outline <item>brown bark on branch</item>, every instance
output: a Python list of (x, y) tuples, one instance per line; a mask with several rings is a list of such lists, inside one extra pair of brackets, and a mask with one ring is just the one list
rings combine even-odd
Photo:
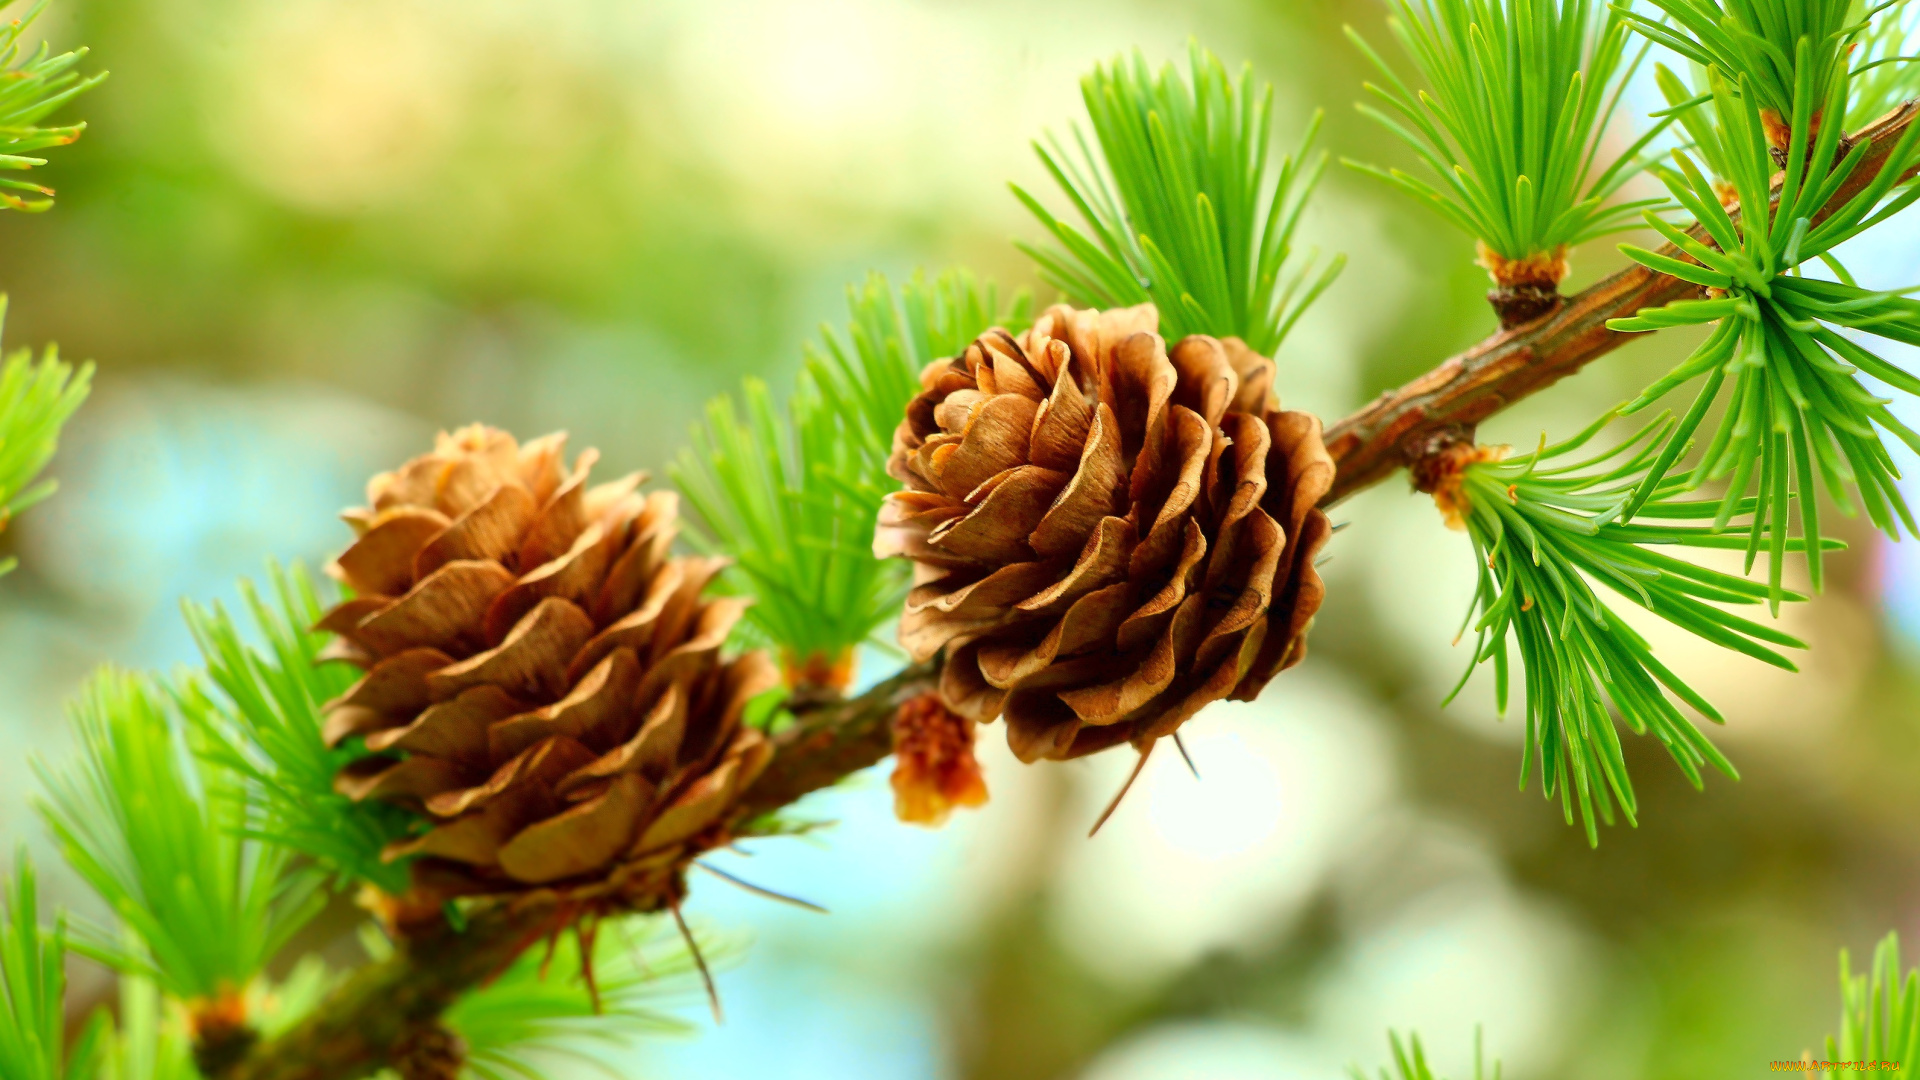
[(338, 1080), (366, 1076), (395, 1061), (396, 1054), (422, 1026), (432, 1024), (463, 993), (502, 972), (526, 946), (541, 939), (555, 920), (556, 906), (549, 901), (475, 912), (463, 933), (442, 924), (399, 943), (392, 957), (353, 972), (307, 1019), (279, 1037), (258, 1043), (236, 1066), (211, 1075), (217, 1080)]
[[(1606, 321), (1698, 294), (1698, 287), (1635, 264), (1588, 288), (1545, 317), (1492, 336), (1329, 428), (1325, 442), (1338, 467), (1335, 484), (1322, 505), (1330, 505), (1393, 474), (1434, 434), (1451, 426), (1470, 431), (1482, 420), (1576, 372), (1635, 336), (1608, 331)], [(1909, 102), (1854, 135), (1855, 140), (1871, 140), (1869, 153), (1827, 207), (1833, 210), (1867, 186), (1880, 172), (1895, 142), (1920, 112), (1920, 102)], [(1661, 252), (1683, 258), (1671, 245)]]
[[(213, 1080), (346, 1080), (366, 1076), (387, 1065), (462, 994), (500, 973), (526, 948), (561, 930), (565, 914), (551, 895), (534, 897), (473, 912), (464, 931), (455, 931), (439, 919), (399, 940), (393, 957), (355, 971), (309, 1018), (276, 1038), (258, 1043), (235, 1065), (210, 1075)], [(935, 687), (932, 666), (916, 664), (857, 698), (801, 707), (793, 723), (775, 737), (776, 757), (743, 800), (743, 814), (749, 817), (776, 810), (881, 760), (891, 751), (890, 721), (897, 705)], [(636, 905), (643, 910), (660, 910), (676, 899), (663, 890)]]
[[(1497, 334), (1331, 427), (1326, 442), (1339, 468), (1327, 505), (1388, 477), (1439, 433), (1469, 432), (1479, 421), (1574, 372), (1620, 345), (1627, 336), (1605, 329), (1606, 321), (1690, 295), (1695, 287), (1635, 266), (1592, 286), (1537, 322)], [(244, 1059), (211, 1080), (353, 1080), (390, 1064), (410, 1037), (432, 1023), (461, 995), (500, 972), (526, 947), (560, 928), (564, 914), (553, 900), (529, 899), (472, 913), (464, 932), (434, 924), (403, 941), (392, 958), (356, 971), (302, 1023), (273, 1039), (257, 1043)], [(807, 703), (796, 707), (796, 721), (777, 736), (774, 761), (743, 800), (744, 817), (772, 812), (881, 760), (890, 752), (890, 721), (899, 704), (936, 687), (932, 667), (917, 664), (855, 699)], [(1920, 103), (1908, 103), (1856, 135), (1873, 143), (1867, 159), (1836, 197), (1836, 204), (1862, 189), (1882, 168), (1892, 143), (1920, 113)], [(668, 885), (639, 907), (663, 908), (678, 898), (667, 895)]]
[(782, 809), (809, 793), (831, 785), (885, 758), (891, 751), (891, 721), (898, 706), (936, 688), (937, 668), (930, 664), (913, 665), (856, 698), (796, 710), (794, 723), (775, 737), (776, 754), (764, 773), (745, 794), (742, 802), (748, 816)]

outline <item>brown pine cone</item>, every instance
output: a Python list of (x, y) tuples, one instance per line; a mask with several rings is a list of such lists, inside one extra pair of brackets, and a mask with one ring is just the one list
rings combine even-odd
[(1234, 338), (1188, 337), (1167, 351), (1152, 305), (1101, 312), (1053, 306), (1019, 339), (998, 328), (980, 337), (959, 357), (930, 364), (895, 436), (889, 471), (909, 489), (890, 496), (881, 513), (874, 552), (913, 559), (917, 578), (901, 621), (900, 640), (917, 661), (945, 652), (940, 691), (950, 708), (984, 723), (1005, 713), (1011, 749), (1023, 760), (1076, 757), (1129, 741), (1143, 748), (1175, 730), (1211, 700), (1253, 698), (1276, 673), (1304, 656), (1306, 631), (1325, 593), (1313, 561), (1332, 530), (1317, 506), (1335, 476), (1315, 416), (1281, 411), (1271, 389), (1275, 366)]
[(777, 683), (777, 672), (761, 652), (723, 661), (719, 652), (746, 605), (741, 599), (701, 599), (722, 560), (668, 557), (677, 524), (673, 493), (639, 494), (640, 475), (588, 487), (595, 451), (585, 450), (568, 471), (558, 433), (521, 446), (507, 433), (476, 425), (438, 438), (435, 450), (369, 482), (367, 506), (344, 515), (360, 536), (328, 569), (356, 594), (331, 610), (318, 626), (340, 635), (329, 654), (366, 668), (366, 675), (326, 708), (329, 745), (357, 735), (375, 755), (352, 763), (336, 779), (336, 789), (355, 799), (388, 799), (421, 812), (432, 827), (388, 849), (388, 859), (419, 855), (415, 879), (452, 892), (505, 892), (554, 883), (602, 886), (622, 869), (673, 867), (709, 842), (738, 794), (756, 778), (772, 751), (763, 736), (740, 722), (747, 699)]

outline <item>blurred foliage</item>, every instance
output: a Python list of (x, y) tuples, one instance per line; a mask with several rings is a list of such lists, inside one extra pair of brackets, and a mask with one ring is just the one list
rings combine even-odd
[[(710, 964), (726, 964), (740, 956), (744, 941), (699, 929), (684, 939), (672, 918), (657, 913), (594, 921), (577, 932), (558, 934), (541, 947), (529, 948), (497, 976), (459, 999), (444, 1015), (445, 1025), (465, 1042), (469, 1057), (463, 1075), (479, 1080), (537, 1080), (577, 1065), (606, 1076), (621, 1075), (606, 1056), (648, 1038), (689, 1033), (693, 1027), (674, 1012), (702, 997), (703, 977), (690, 945)], [(393, 948), (379, 932), (366, 925), (359, 936), (367, 954), (377, 961), (390, 957)], [(295, 1018), (319, 997), (310, 991), (288, 1012)]]
[(1907, 101), (1920, 97), (1920, 59), (1912, 55), (1914, 43), (1920, 42), (1920, 4), (1910, 0), (1898, 0), (1875, 18), (1860, 39), (1858, 51), (1851, 56), (1854, 95), (1847, 113), (1847, 128), (1851, 131), (1864, 126)]
[(70, 716), (80, 747), (80, 760), (64, 770), (35, 765), (46, 795), (40, 808), (66, 860), (139, 940), (133, 951), (92, 942), (86, 952), (121, 969), (152, 978), (169, 994), (182, 1000), (213, 999), (247, 986), (321, 905), (314, 877), (297, 867), (292, 849), (249, 839), (242, 833), (250, 811), (238, 776), (188, 753), (192, 732), (182, 732), (169, 716), (164, 695), (146, 677), (107, 668), (83, 688)]
[(0, 1072), (10, 1080), (81, 1080), (91, 1076), (99, 1049), (100, 1024), (89, 1024), (73, 1047), (67, 1046), (65, 1005), (67, 934), (65, 916), (56, 916), (50, 929), (41, 926), (37, 881), (30, 862), (22, 850), (16, 857), (12, 875), (0, 903)]
[[(93, 371), (91, 363), (75, 368), (59, 360), (55, 349), (49, 347), (41, 361), (35, 362), (28, 348), (7, 355), (0, 369), (0, 530), (26, 509), (49, 497), (58, 488), (54, 479), (35, 480), (54, 455), (62, 427), (88, 395)], [(16, 558), (0, 559), (0, 576), (16, 567)], [(6, 297), (0, 294), (0, 327), (4, 326), (7, 304)]]
[(1840, 950), (1840, 984), (1843, 1001), (1840, 1034), (1827, 1040), (1827, 1061), (1877, 1062), (1881, 1071), (1906, 1071), (1920, 1064), (1920, 973), (1901, 965), (1898, 933), (1889, 935), (1876, 946), (1868, 974), (1852, 975), (1847, 951)]
[[(1436, 1080), (1435, 1074), (1428, 1064), (1418, 1033), (1410, 1035), (1407, 1043), (1403, 1044), (1397, 1032), (1389, 1032), (1395, 1072), (1391, 1077), (1385, 1068), (1380, 1069), (1380, 1080)], [(1485, 1070), (1480, 1031), (1476, 1030), (1474, 1046), (1475, 1061), (1472, 1080), (1500, 1080), (1501, 1068), (1496, 1060), (1490, 1077)], [(1369, 1080), (1357, 1066), (1353, 1071), (1353, 1080)]]
[(99, 1080), (199, 1080), (200, 1074), (193, 1064), (185, 1032), (169, 1020), (161, 993), (152, 979), (136, 975), (122, 975), (119, 981), (116, 1022), (110, 1025), (97, 1074)]
[[(447, 1023), (465, 1039), (470, 1053), (468, 1069), (481, 1080), (532, 1079), (550, 1074), (545, 1066), (567, 1062), (587, 1063), (617, 1076), (601, 1054), (653, 1036), (689, 1033), (693, 1026), (672, 1012), (700, 999), (702, 983), (697, 964), (670, 920), (656, 915), (612, 921), (596, 925), (590, 937), (571, 936), (558, 940), (550, 952), (529, 951), (496, 980), (459, 1001), (447, 1015)], [(703, 957), (713, 962), (737, 954), (739, 944), (696, 934)]]

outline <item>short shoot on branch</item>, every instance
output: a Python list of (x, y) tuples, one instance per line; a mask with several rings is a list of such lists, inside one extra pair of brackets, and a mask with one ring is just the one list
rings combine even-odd
[(1527, 322), (1554, 307), (1571, 248), (1595, 238), (1639, 226), (1638, 212), (1663, 200), (1616, 201), (1617, 194), (1644, 167), (1643, 151), (1670, 121), (1660, 121), (1623, 149), (1611, 147), (1612, 126), (1626, 86), (1644, 56), (1619, 13), (1594, 0), (1392, 0), (1391, 26), (1421, 78), (1412, 87), (1350, 27), (1347, 32), (1386, 82), (1365, 88), (1380, 108), (1365, 103), (1358, 108), (1412, 148), (1429, 168), (1430, 178), (1348, 161), (1349, 165), (1382, 178), (1428, 205), (1477, 240), (1479, 259), (1498, 287), (1490, 297), (1506, 326)]
[(1734, 768), (1680, 709), (1685, 704), (1718, 723), (1722, 714), (1655, 656), (1651, 645), (1594, 592), (1594, 582), (1689, 633), (1789, 671), (1796, 667), (1773, 647), (1805, 648), (1792, 636), (1730, 612), (1722, 605), (1752, 605), (1767, 599), (1767, 587), (1652, 550), (1660, 545), (1711, 549), (1743, 546), (1743, 530), (1672, 523), (1711, 521), (1718, 503), (1679, 499), (1680, 483), (1664, 483), (1629, 526), (1615, 522), (1671, 423), (1652, 425), (1614, 448), (1581, 460), (1573, 457), (1611, 417), (1607, 417), (1571, 440), (1511, 459), (1502, 447), (1446, 446), (1420, 464), (1415, 475), (1451, 523), (1469, 532), (1479, 579), (1468, 621), (1479, 638), (1456, 695), (1476, 665), (1492, 662), (1497, 707), (1506, 711), (1511, 644), (1526, 678), (1527, 749), (1520, 768), (1523, 788), (1536, 758), (1544, 795), (1559, 794), (1569, 824), (1576, 806), (1590, 842), (1598, 843), (1595, 813), (1611, 825), (1615, 800), (1631, 824), (1636, 822), (1636, 806), (1612, 716), (1638, 734), (1654, 734), (1697, 788), (1704, 764), (1735, 777)]
[(1272, 86), (1255, 87), (1249, 68), (1235, 82), (1217, 56), (1191, 43), (1186, 78), (1171, 63), (1155, 73), (1139, 52), (1096, 67), (1081, 83), (1098, 150), (1074, 126), (1072, 151), (1052, 136), (1034, 148), (1090, 232), (1085, 233), (1054, 216), (1037, 198), (1015, 185), (1014, 192), (1061, 246), (1054, 248), (1018, 245), (1037, 261), (1042, 276), (1080, 307), (1119, 308), (1152, 301), (1160, 313), (1160, 332), (1169, 342), (1197, 333), (1240, 338), (1257, 353), (1272, 357), (1299, 318), (1344, 269), (1344, 255), (1320, 267), (1317, 252), (1293, 263), (1294, 239), (1306, 205), (1325, 169), (1326, 154), (1307, 159), (1321, 120), (1316, 113), (1294, 153), (1281, 160), (1277, 177), (1269, 174)]

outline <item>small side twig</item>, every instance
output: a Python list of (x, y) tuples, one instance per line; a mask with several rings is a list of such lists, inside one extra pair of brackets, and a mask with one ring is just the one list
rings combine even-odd
[[(1394, 474), (1433, 433), (1452, 424), (1469, 430), (1485, 419), (1572, 374), (1622, 345), (1631, 336), (1606, 329), (1606, 322), (1697, 294), (1697, 286), (1634, 264), (1572, 297), (1545, 319), (1494, 335), (1329, 427), (1325, 442), (1338, 467), (1335, 483), (1321, 505), (1329, 506)], [(1867, 186), (1880, 173), (1895, 142), (1920, 113), (1920, 102), (1908, 102), (1851, 136), (1856, 140), (1870, 140), (1873, 148), (1827, 205), (1834, 210)], [(1684, 258), (1670, 245), (1662, 253)]]

